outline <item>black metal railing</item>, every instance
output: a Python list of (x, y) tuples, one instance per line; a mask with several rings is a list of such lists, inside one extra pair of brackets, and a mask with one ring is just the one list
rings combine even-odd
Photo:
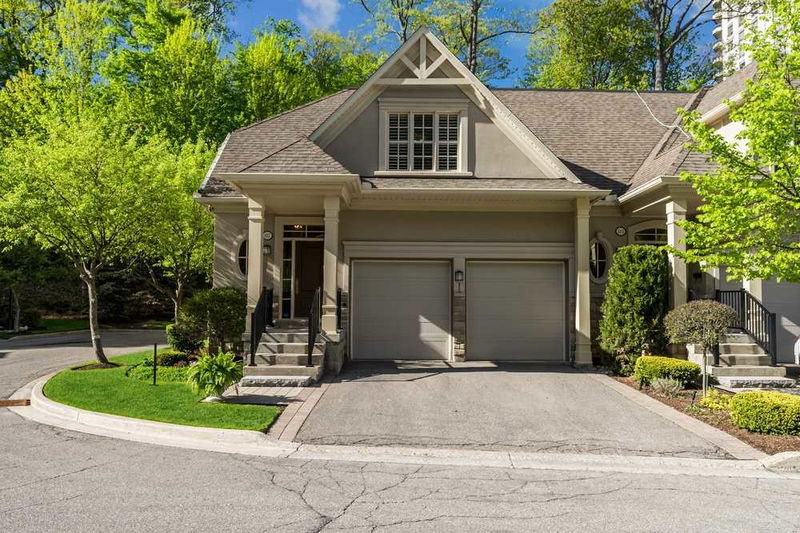
[(342, 318), (343, 296), (342, 289), (337, 289), (336, 296), (336, 326), (337, 330), (342, 330)]
[(313, 367), (313, 353), (316, 343), (316, 339), (321, 327), (321, 288), (318, 287), (315, 292), (309, 312), (308, 325), (307, 361), (306, 367)]
[(737, 328), (750, 335), (761, 348), (770, 356), (772, 366), (777, 365), (777, 319), (776, 314), (769, 311), (762, 303), (743, 288), (738, 290), (716, 290), (715, 300), (731, 307), (737, 312)]
[(250, 330), (251, 334), (250, 343), (250, 359), (249, 366), (255, 366), (255, 355), (262, 336), (268, 326), (273, 326), (273, 304), (274, 290), (271, 288), (262, 288), (259, 299), (250, 317)]

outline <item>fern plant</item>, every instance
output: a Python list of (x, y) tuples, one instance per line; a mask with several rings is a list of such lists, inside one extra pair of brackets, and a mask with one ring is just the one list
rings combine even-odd
[(196, 392), (200, 392), (208, 396), (221, 398), (226, 389), (240, 380), (243, 375), (242, 363), (236, 362), (232, 353), (219, 350), (216, 355), (208, 353), (202, 355), (187, 371), (187, 380)]

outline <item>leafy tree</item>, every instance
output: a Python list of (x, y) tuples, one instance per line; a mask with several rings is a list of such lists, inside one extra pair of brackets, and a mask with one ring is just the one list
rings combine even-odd
[(17, 73), (21, 71), (27, 70), (33, 66), (35, 59), (32, 48), (32, 39), (40, 27), (51, 23), (57, 11), (63, 4), (63, 0), (0, 0), (0, 88), (9, 79)]
[(666, 252), (660, 248), (642, 245), (621, 247), (614, 256), (614, 261), (610, 270), (603, 303), (601, 308), (602, 318), (600, 322), (600, 346), (613, 357), (612, 365), (617, 370), (628, 374), (636, 358), (644, 353), (657, 354), (666, 348), (666, 339), (663, 321), (668, 309), (668, 261)]
[(432, 0), (357, 0), (371, 19), (378, 37), (390, 35), (396, 37), (401, 44), (407, 40), (420, 24), (419, 18), (430, 6)]
[(11, 242), (31, 238), (40, 246), (56, 250), (69, 258), (86, 288), (88, 297), (90, 326), (95, 354), (100, 362), (107, 363), (100, 336), (98, 318), (97, 278), (101, 268), (110, 262), (128, 258), (152, 223), (152, 206), (157, 202), (162, 189), (160, 177), (164, 175), (163, 163), (167, 149), (166, 143), (151, 139), (141, 144), (116, 128), (113, 120), (101, 115), (87, 115), (82, 118), (68, 121), (53, 121), (44, 135), (22, 138), (11, 142), (0, 155), (0, 213), (3, 237)]
[(497, 40), (510, 35), (533, 35), (535, 31), (532, 11), (519, 9), (510, 10), (496, 4), (491, 0), (433, 0), (430, 11), (420, 18), (437, 31), (443, 41), (464, 63), (469, 70), (481, 79), (505, 78), (511, 73), (508, 58), (504, 57), (497, 46)]
[(698, 113), (685, 114), (686, 128), (694, 138), (693, 149), (710, 155), (717, 168), (708, 174), (683, 174), (683, 178), (691, 183), (703, 201), (696, 219), (684, 223), (688, 251), (684, 255), (688, 260), (712, 266), (726, 266), (728, 274), (734, 278), (775, 279), (800, 283), (800, 133), (797, 123), (800, 112), (800, 88), (795, 81), (800, 78), (800, 12), (792, 0), (765, 0), (765, 6), (770, 25), (763, 32), (753, 32), (748, 48), (758, 65), (758, 74), (747, 86), (740, 104), (728, 103), (731, 107), (730, 120), (741, 123), (742, 129), (735, 139), (725, 140), (716, 130), (701, 122)]
[(644, 37), (645, 25), (639, 16), (637, 0), (557, 0), (540, 15), (539, 24), (541, 31), (531, 42), (528, 71), (523, 83), (531, 87), (607, 89), (644, 88), (647, 84), (647, 60), (648, 42)]
[(143, 241), (143, 254), (153, 285), (173, 302), (175, 322), (183, 301), (187, 286), (197, 273), (209, 274), (213, 255), (213, 223), (211, 215), (191, 195), (197, 190), (204, 173), (213, 158), (214, 152), (204, 143), (190, 144), (186, 143), (177, 156), (171, 158), (169, 172), (165, 177), (166, 182), (157, 203), (152, 206), (156, 213), (156, 217), (148, 231), (152, 238)]
[(344, 88), (360, 85), (381, 65), (386, 58), (385, 54), (377, 54), (365, 49), (355, 36), (342, 36), (333, 32), (316, 31), (311, 34), (305, 47), (306, 61), (313, 77), (320, 96), (338, 91)]
[(701, 366), (703, 378), (703, 391), (705, 396), (708, 382), (707, 373), (707, 355), (714, 346), (721, 343), (728, 329), (737, 323), (738, 315), (734, 309), (718, 302), (707, 300), (697, 300), (682, 305), (669, 312), (665, 319), (665, 328), (672, 343), (698, 344), (702, 346), (703, 354), (703, 362)]
[(642, 10), (652, 44), (653, 78), (653, 88), (660, 91), (669, 88), (669, 78), (675, 78), (674, 71), (680, 67), (680, 60), (692, 56), (692, 52), (698, 32), (711, 22), (714, 0), (640, 0)]

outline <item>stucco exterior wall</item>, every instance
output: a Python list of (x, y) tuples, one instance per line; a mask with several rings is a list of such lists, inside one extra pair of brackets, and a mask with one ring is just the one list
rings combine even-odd
[[(243, 206), (241, 211), (214, 212), (214, 251), (212, 283), (214, 287), (235, 287), (246, 291), (246, 278), (239, 269), (237, 254), (241, 242), (247, 238), (248, 223), (246, 210)], [(274, 216), (267, 216), (265, 222), (265, 230), (274, 231)], [(265, 258), (265, 268), (269, 270), (272, 256)], [(274, 242), (269, 244), (274, 246)]]
[(780, 283), (772, 281), (763, 281), (762, 286), (762, 299), (765, 306), (777, 315), (778, 357), (778, 362), (795, 362), (794, 351), (794, 344), (800, 336), (800, 284), (792, 283)]
[(574, 242), (574, 215), (570, 213), (525, 213), (405, 211), (343, 211), (340, 215), (340, 238), (344, 241), (410, 241), (443, 242)]
[[(379, 98), (412, 98), (428, 104), (437, 98), (458, 99), (468, 103), (468, 170), (478, 177), (519, 178), (544, 178), (542, 171), (524, 155), (492, 121), (487, 115), (471, 102), (467, 98), (460, 90), (452, 88), (422, 88), (405, 87), (386, 89)], [(327, 146), (326, 150), (352, 172), (365, 176), (370, 176), (378, 169), (380, 148), (379, 143), (379, 101), (374, 101)]]

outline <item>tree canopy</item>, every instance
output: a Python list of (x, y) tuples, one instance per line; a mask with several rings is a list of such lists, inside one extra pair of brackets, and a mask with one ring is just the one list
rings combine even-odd
[(796, 80), (800, 79), (800, 12), (792, 0), (765, 0), (768, 26), (764, 31), (750, 31), (750, 45), (746, 46), (758, 65), (758, 75), (748, 83), (741, 102), (730, 102), (730, 121), (741, 122), (741, 130), (734, 139), (726, 139), (715, 129), (701, 121), (698, 113), (686, 114), (686, 129), (694, 136), (694, 149), (709, 154), (717, 169), (707, 174), (684, 174), (683, 179), (691, 182), (703, 201), (696, 220), (684, 223), (688, 248), (686, 258), (711, 266), (726, 266), (728, 276), (740, 279), (775, 279), (800, 283), (800, 131), (797, 126), (800, 113), (800, 88)]

